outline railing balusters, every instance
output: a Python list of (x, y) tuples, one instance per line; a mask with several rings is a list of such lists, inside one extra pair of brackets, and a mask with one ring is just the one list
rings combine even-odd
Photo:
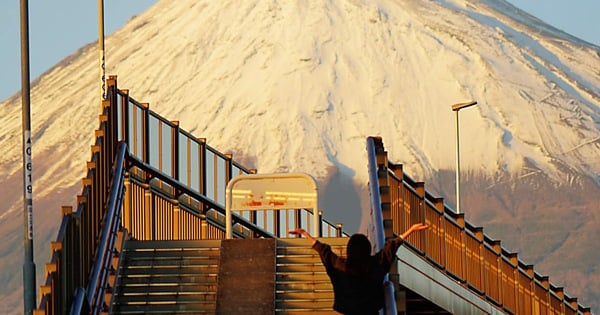
[[(77, 211), (63, 210), (63, 218), (57, 239), (53, 246), (52, 260), (48, 267), (46, 281), (42, 287), (40, 309), (35, 313), (54, 314), (65, 314), (72, 302), (74, 290), (87, 286), (100, 231), (100, 223), (112, 176), (109, 169), (113, 164), (118, 141), (127, 140), (130, 152), (126, 166), (129, 171), (123, 182), (126, 192), (123, 198), (122, 224), (130, 230), (132, 236), (143, 239), (225, 238), (222, 190), (235, 175), (257, 173), (252, 169), (247, 169), (234, 162), (231, 155), (222, 154), (206, 144), (206, 139), (194, 137), (181, 130), (177, 122), (170, 122), (151, 112), (147, 103), (140, 103), (130, 98), (127, 90), (118, 90), (116, 77), (110, 77), (107, 101), (100, 116), (100, 128), (97, 132), (81, 194), (77, 198)], [(465, 223), (464, 217), (442, 206), (443, 202), (426, 194), (423, 183), (415, 183), (403, 173), (402, 166), (389, 163), (382, 143), (379, 153), (385, 154), (379, 162), (385, 166), (380, 171), (388, 174), (380, 192), (390, 195), (384, 218), (392, 222), (385, 225), (398, 234), (417, 222), (428, 222), (436, 228), (426, 234), (409, 238), (408, 243), (436, 262), (439, 267), (478, 291), (498, 307), (511, 311), (520, 310), (530, 311), (545, 310), (552, 314), (590, 314), (590, 309), (579, 305), (576, 299), (565, 295), (562, 289), (554, 286), (546, 278), (537, 276), (532, 268), (520, 263), (516, 255), (505, 252), (498, 241), (491, 240), (480, 230)], [(157, 117), (158, 128), (168, 128), (165, 135), (159, 131), (157, 153), (160, 160), (158, 169), (151, 166), (150, 116)], [(239, 236), (272, 237), (242, 217), (234, 217), (235, 224), (242, 229)], [(319, 229), (327, 230), (327, 235), (344, 236), (341, 225), (335, 225), (320, 219)], [(289, 216), (276, 213), (272, 219), (274, 234), (278, 234), (283, 226), (289, 226)], [(294, 225), (298, 227), (309, 221), (313, 213), (293, 211)], [(310, 231), (322, 235), (325, 231)], [(168, 174), (161, 174), (163, 167)], [(159, 183), (157, 189), (152, 182)]]
[[(393, 222), (394, 233), (398, 235), (407, 229), (412, 224), (425, 220), (432, 227), (424, 236), (411, 236), (406, 242), (424, 256), (433, 261), (440, 270), (455, 278), (496, 306), (511, 313), (526, 314), (591, 314), (591, 309), (577, 304), (577, 299), (566, 296), (561, 288), (556, 287), (549, 283), (548, 278), (536, 275), (532, 266), (524, 264), (518, 260), (517, 254), (508, 252), (502, 248), (500, 241), (494, 240), (485, 235), (482, 228), (472, 226), (465, 221), (463, 214), (457, 214), (451, 209), (444, 206), (441, 198), (436, 198), (426, 193), (423, 183), (417, 182), (405, 175), (400, 165), (387, 162), (387, 167), (391, 215)], [(375, 152), (387, 155), (380, 137), (370, 137), (376, 144)], [(378, 158), (378, 161), (387, 161), (387, 156)], [(438, 221), (436, 217), (438, 212), (441, 214)], [(378, 167), (378, 173), (383, 172)], [(427, 237), (424, 243), (423, 237)]]

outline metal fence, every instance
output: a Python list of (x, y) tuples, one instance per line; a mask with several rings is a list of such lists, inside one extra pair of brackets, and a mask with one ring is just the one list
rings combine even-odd
[[(107, 80), (107, 99), (103, 101), (99, 129), (95, 131), (95, 141), (91, 148), (91, 158), (87, 165), (87, 175), (83, 180), (83, 189), (81, 195), (77, 196), (77, 208), (74, 212), (71, 207), (62, 207), (63, 216), (56, 240), (51, 243), (51, 260), (46, 265), (46, 281), (40, 288), (40, 303), (34, 314), (65, 314), (69, 312), (76, 292), (81, 294), (89, 300), (106, 300), (109, 305), (111, 293), (106, 291), (106, 297), (89, 297), (87, 292), (78, 292), (89, 286), (91, 274), (101, 235), (103, 220), (106, 216), (110, 184), (114, 179), (113, 167), (119, 143), (127, 142), (128, 150), (125, 159), (124, 194), (120, 220), (122, 227), (117, 243), (122, 244), (124, 236), (140, 240), (225, 239), (225, 187), (234, 176), (256, 172), (235, 162), (230, 154), (224, 154), (206, 144), (206, 139), (198, 138), (179, 128), (179, 122), (169, 121), (150, 110), (148, 104), (139, 102), (129, 97), (128, 91), (117, 89), (117, 78), (113, 76)], [(233, 236), (246, 238), (261, 237), (274, 237), (276, 233), (268, 231), (299, 224), (312, 215), (318, 215), (321, 228), (319, 233), (324, 236), (343, 236), (342, 226), (323, 220), (321, 212), (314, 214), (296, 208), (298, 218), (307, 218), (290, 222), (278, 221), (285, 225), (269, 228), (257, 220), (249, 220), (238, 214), (232, 218), (236, 228)], [(82, 303), (81, 313), (93, 312), (90, 305)], [(111, 256), (120, 254), (110, 251)]]
[(492, 239), (483, 233), (483, 229), (466, 222), (463, 214), (458, 214), (445, 206), (442, 199), (433, 197), (425, 191), (423, 183), (414, 181), (403, 172), (402, 166), (389, 163), (381, 137), (370, 137), (377, 155), (378, 174), (383, 177), (387, 187), (380, 187), (382, 209), (389, 209), (387, 226), (391, 226), (394, 234), (399, 235), (413, 224), (423, 222), (431, 227), (424, 233), (415, 233), (408, 238), (407, 243), (442, 272), (454, 278), (471, 290), (509, 314), (591, 314), (591, 309), (578, 304), (577, 299), (569, 296), (560, 288), (550, 283), (548, 277), (536, 273), (533, 267), (519, 260), (516, 253), (511, 253), (501, 246), (500, 241)]
[(94, 257), (99, 247), (103, 221), (107, 208), (110, 184), (114, 180), (115, 172), (110, 170), (114, 166), (118, 145), (117, 130), (111, 122), (117, 115), (109, 101), (103, 101), (103, 110), (100, 116), (100, 127), (95, 132), (96, 139), (91, 148), (91, 158), (87, 165), (87, 175), (82, 181), (83, 187), (81, 195), (77, 196), (77, 207), (74, 212), (71, 207), (62, 207), (62, 213), (63, 217), (56, 241), (51, 244), (51, 260), (46, 265), (46, 281), (40, 288), (40, 301), (39, 308), (34, 310), (34, 314), (66, 314), (70, 308), (74, 294), (78, 288), (84, 288), (88, 285), (94, 264)]
[[(97, 250), (113, 175), (112, 171), (119, 142), (124, 141), (128, 144), (129, 150), (125, 165), (127, 172), (124, 181), (125, 191), (121, 222), (132, 238), (144, 240), (218, 239), (225, 238), (225, 186), (234, 176), (256, 172), (240, 165), (228, 154), (223, 154), (206, 144), (206, 139), (195, 137), (180, 128), (178, 121), (169, 121), (150, 110), (148, 104), (138, 102), (129, 97), (128, 91), (117, 89), (116, 76), (108, 79), (107, 99), (103, 103), (99, 129), (95, 131), (95, 141), (91, 148), (91, 159), (87, 163), (87, 172), (75, 211), (70, 207), (62, 207), (63, 218), (56, 241), (51, 243), (51, 260), (46, 265), (46, 280), (40, 287), (40, 304), (35, 314), (64, 314), (68, 312), (76, 289), (87, 287)], [(531, 265), (523, 264), (516, 255), (502, 248), (500, 242), (485, 235), (482, 229), (465, 222), (463, 215), (455, 213), (444, 206), (443, 200), (426, 194), (423, 183), (415, 182), (403, 173), (401, 166), (389, 164), (380, 138), (374, 138), (378, 164), (385, 166), (377, 171), (386, 177), (387, 186), (381, 186), (383, 219), (387, 237), (390, 233), (399, 234), (414, 223), (425, 222), (431, 226), (426, 232), (409, 236), (407, 243), (440, 269), (486, 299), (509, 313), (522, 314), (591, 314), (590, 309), (579, 305), (576, 298), (571, 297), (548, 281), (548, 277), (537, 274)], [(346, 235), (339, 224), (334, 224), (322, 219), (322, 213), (304, 213), (288, 215), (286, 211), (285, 217), (297, 217), (306, 219), (291, 219), (280, 226), (269, 227), (273, 222), (255, 217), (233, 216), (236, 237), (273, 237), (280, 231), (309, 219), (308, 215), (318, 215), (321, 223), (320, 234), (327, 237)]]

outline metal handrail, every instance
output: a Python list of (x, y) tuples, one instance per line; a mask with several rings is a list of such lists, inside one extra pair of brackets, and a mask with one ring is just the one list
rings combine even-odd
[[(209, 205), (213, 209), (219, 213), (225, 215), (225, 209), (220, 205), (211, 199), (192, 189), (186, 185), (146, 163), (145, 163), (133, 155), (128, 156), (128, 160), (133, 165), (145, 171), (151, 172), (154, 178), (157, 178), (169, 185), (197, 200), (201, 201)], [(265, 237), (270, 238), (272, 235), (237, 215), (232, 218), (233, 224), (239, 224), (253, 232), (260, 237)]]
[[(422, 189), (420, 192), (416, 187), (423, 187), (422, 183), (414, 181), (403, 172), (396, 173), (397, 168), (389, 162), (385, 170), (390, 186), (401, 187), (403, 195), (401, 199), (392, 200), (392, 204), (403, 204), (413, 198), (419, 200), (419, 204), (409, 205), (411, 215), (415, 213), (426, 217), (426, 221), (441, 219), (446, 224), (441, 236), (437, 236), (428, 234), (427, 243), (422, 245), (407, 243), (408, 247), (415, 250), (433, 266), (450, 277), (458, 281), (471, 291), (482, 296), (491, 303), (507, 311), (521, 313), (520, 307), (530, 307), (517, 301), (523, 293), (519, 291), (519, 285), (528, 288), (534, 285), (544, 292), (546, 298), (541, 298), (541, 302), (550, 303), (553, 298), (557, 308), (569, 309), (574, 314), (590, 314), (590, 308), (577, 303), (575, 298), (572, 298), (549, 281), (548, 277), (540, 275), (533, 269), (533, 265), (526, 264), (519, 259), (516, 253), (512, 253), (502, 246), (499, 240), (495, 240), (483, 232), (483, 228), (477, 227), (466, 221), (463, 214), (457, 214), (440, 200)], [(442, 263), (435, 260), (435, 245), (432, 241), (437, 237), (448, 243), (448, 237), (453, 237), (451, 230), (458, 230), (464, 239), (458, 240), (461, 244), (454, 249), (446, 247), (443, 252)], [(472, 251), (469, 256), (482, 255), (479, 259), (475, 258), (474, 262), (480, 265), (470, 268), (464, 266), (468, 264), (466, 251)], [(396, 208), (392, 207), (392, 211), (398, 211), (394, 215), (401, 218), (407, 213), (404, 205)], [(386, 154), (382, 144), (376, 142), (376, 152)], [(470, 238), (475, 241), (475, 246), (471, 246), (465, 241)], [(479, 277), (485, 278), (481, 284), (474, 280)], [(428, 208), (435, 210), (435, 213), (426, 213)], [(476, 274), (468, 274), (469, 270), (476, 270)], [(378, 192), (371, 187), (371, 193)], [(399, 234), (399, 229), (393, 231)], [(370, 167), (369, 171), (376, 170)], [(442, 202), (443, 210), (439, 203)], [(378, 170), (383, 173), (384, 169)], [(502, 271), (506, 267), (506, 272)]]
[[(158, 168), (148, 161), (144, 160), (142, 152), (135, 153), (133, 149), (136, 139), (129, 139), (128, 125), (132, 118), (125, 114), (118, 123), (119, 130), (123, 129), (123, 138), (129, 140), (132, 152), (128, 154), (127, 161), (145, 170), (148, 170), (156, 174), (159, 179), (185, 193), (195, 192), (189, 196), (209, 205), (219, 212), (223, 214), (221, 210), (222, 206), (219, 201), (211, 196), (206, 195), (206, 192), (198, 191), (175, 176)], [(252, 174), (256, 170), (247, 169), (227, 155), (217, 150), (206, 143), (204, 139), (197, 138), (187, 131), (180, 128), (174, 123), (151, 110), (148, 105), (141, 103), (129, 96), (129, 94), (120, 90), (116, 89), (116, 93), (117, 97), (125, 97), (124, 101), (120, 102), (118, 106), (124, 106), (124, 108), (132, 106), (141, 110), (143, 115), (146, 115), (175, 130), (177, 134), (174, 139), (178, 139), (182, 136), (200, 146), (204, 147), (205, 152), (213, 154), (218, 159), (230, 163), (232, 167), (246, 174)], [(138, 136), (139, 140), (143, 142), (141, 149), (150, 145), (148, 136), (145, 134), (149, 132), (143, 128), (139, 130), (142, 134)], [(258, 233), (257, 235), (264, 237), (268, 237), (267, 233), (257, 231), (243, 222), (241, 222), (242, 226)], [(338, 225), (322, 220), (323, 223), (333, 230), (339, 230)], [(173, 146), (170, 150), (171, 154), (178, 155), (177, 145), (171, 141), (170, 145)], [(227, 176), (224, 178), (214, 179), (225, 183), (231, 179)], [(119, 107), (119, 112), (125, 113), (129, 111)], [(175, 156), (171, 156), (173, 161), (180, 161)], [(311, 214), (316, 216), (318, 211), (315, 209)], [(207, 187), (214, 183), (208, 183)], [(348, 235), (342, 232), (341, 235)], [(182, 140), (173, 140), (176, 142)]]
[(113, 167), (114, 176), (112, 180), (109, 199), (107, 205), (107, 211), (105, 215), (103, 228), (95, 257), (94, 263), (88, 284), (85, 290), (80, 287), (77, 291), (70, 314), (80, 314), (85, 309), (89, 309), (94, 314), (98, 314), (102, 312), (105, 291), (107, 287), (106, 283), (113, 253), (117, 234), (120, 226), (120, 213), (122, 206), (124, 187), (124, 162), (127, 151), (127, 146), (125, 142), (121, 142), (118, 148), (118, 152), (116, 161)]
[[(382, 249), (385, 243), (385, 236), (381, 204), (379, 192), (380, 191), (379, 182), (377, 174), (378, 168), (376, 160), (375, 145), (373, 138), (369, 137), (366, 144), (368, 163), (370, 197), (370, 203), (373, 215), (372, 221), (375, 229), (375, 235), (376, 251)], [(384, 312), (386, 315), (397, 314), (397, 310), (394, 296), (395, 296), (393, 284), (389, 281), (389, 274), (386, 274), (384, 278), (384, 299), (385, 303), (384, 308)]]

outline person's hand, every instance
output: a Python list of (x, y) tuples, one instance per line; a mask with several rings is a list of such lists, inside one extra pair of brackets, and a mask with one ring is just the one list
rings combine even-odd
[(303, 229), (302, 228), (298, 228), (298, 229), (288, 231), (288, 233), (301, 236), (305, 236), (313, 245), (316, 241), (310, 234)]
[(305, 235), (303, 234), (307, 232), (304, 229), (298, 228), (299, 229), (291, 230), (288, 232), (289, 234), (300, 235)]
[(413, 225), (399, 237), (403, 238), (401, 239), (406, 239), (411, 233), (428, 229), (429, 226), (425, 224), (422, 223), (418, 223)]
[(410, 230), (414, 231), (412, 232), (420, 231), (428, 229), (429, 226), (423, 223), (418, 223), (411, 226)]

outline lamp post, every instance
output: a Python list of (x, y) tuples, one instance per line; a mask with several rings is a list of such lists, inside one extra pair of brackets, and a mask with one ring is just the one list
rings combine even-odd
[(459, 124), (459, 116), (458, 114), (460, 110), (476, 105), (478, 103), (475, 101), (469, 101), (471, 102), (460, 103), (452, 105), (451, 110), (455, 112), (456, 122), (456, 212), (460, 214), (460, 157)]

